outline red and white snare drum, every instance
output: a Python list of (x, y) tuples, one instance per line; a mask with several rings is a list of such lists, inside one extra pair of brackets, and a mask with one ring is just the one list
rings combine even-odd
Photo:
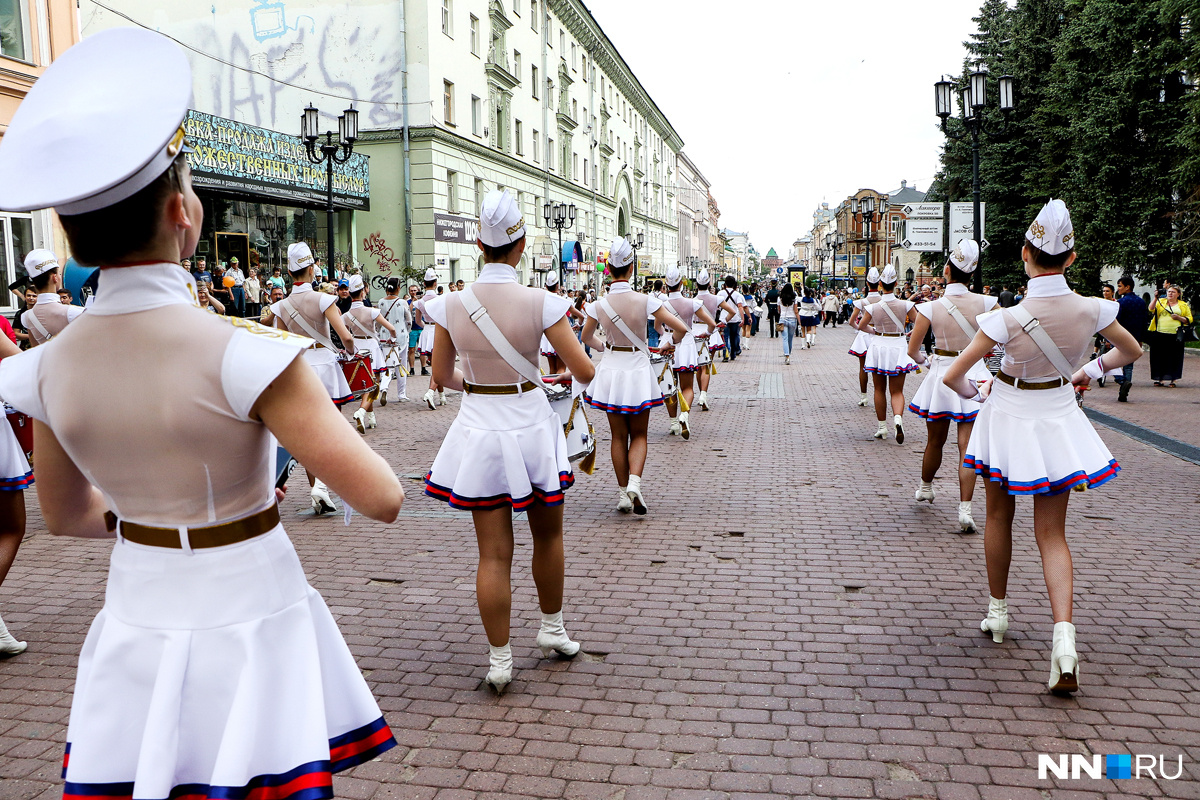
[(359, 353), (340, 362), (352, 395), (359, 396), (375, 390), (378, 386), (372, 367), (372, 361), (370, 355), (363, 353)]
[(6, 418), (13, 431), (22, 450), (27, 456), (31, 458), (34, 446), (33, 435), (32, 418), (10, 407), (5, 405)]

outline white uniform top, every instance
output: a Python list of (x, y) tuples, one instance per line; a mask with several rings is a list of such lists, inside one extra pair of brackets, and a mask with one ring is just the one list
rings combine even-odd
[(962, 283), (952, 283), (947, 286), (944, 298), (930, 302), (921, 303), (916, 306), (917, 312), (929, 320), (938, 349), (949, 351), (961, 351), (970, 343), (970, 339), (950, 314), (944, 301), (947, 299), (954, 304), (972, 326), (978, 329), (977, 316), (993, 309), (997, 304), (999, 298), (972, 293)]
[(436, 300), (439, 296), (436, 291), (436, 287), (433, 289), (426, 289), (423, 295), (415, 301), (414, 305), (422, 314), (422, 319), (424, 326), (429, 327), (430, 321), (426, 313), (426, 304), (432, 300)]
[[(723, 320), (718, 318), (718, 322), (725, 322), (742, 323), (742, 315), (739, 306), (745, 305), (746, 301), (744, 297), (735, 289), (720, 288), (715, 294), (718, 305), (723, 302), (729, 302), (734, 306), (735, 312), (733, 316)], [(722, 310), (720, 315), (725, 316), (728, 312)]]
[(83, 308), (76, 306), (68, 306), (63, 304), (56, 293), (39, 293), (34, 306), (21, 315), (22, 324), (30, 334), (33, 347), (45, 343), (49, 339), (43, 336), (34, 319), (42, 326), (51, 337), (57, 336), (71, 322), (84, 312)]
[(362, 301), (353, 301), (349, 310), (342, 315), (343, 322), (354, 338), (379, 340), (375, 322), (381, 315), (380, 311), (375, 308), (366, 307)]
[[(616, 312), (621, 315), (627, 326), (644, 344), (647, 333), (644, 326), (631, 324), (634, 319), (644, 314), (645, 319), (652, 319), (656, 311), (663, 306), (663, 302), (652, 295), (641, 295), (634, 292), (627, 281), (616, 281), (611, 286), (606, 298)], [(604, 312), (599, 303), (587, 307), (587, 315), (596, 320), (604, 330), (607, 340), (616, 346), (635, 346), (634, 342), (628, 340)], [(642, 312), (634, 298), (623, 297), (627, 294), (645, 298), (645, 311)]]

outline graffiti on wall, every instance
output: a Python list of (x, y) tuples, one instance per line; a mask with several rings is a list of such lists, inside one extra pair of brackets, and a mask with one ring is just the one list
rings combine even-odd
[(296, 23), (289, 27), (287, 20), (285, 3), (279, 2), (270, 2), (266, 0), (253, 0), (257, 4), (249, 10), (255, 39), (260, 42), (284, 36), (289, 32), (298, 30), (300, 21), (306, 19), (311, 27), (310, 32), (315, 34), (315, 21), (309, 15), (302, 15), (296, 18)]
[(393, 249), (389, 247), (380, 232), (375, 232), (363, 239), (363, 246), (365, 251), (376, 257), (379, 275), (389, 275), (395, 270), (399, 270), (401, 265), (399, 261), (395, 256)]

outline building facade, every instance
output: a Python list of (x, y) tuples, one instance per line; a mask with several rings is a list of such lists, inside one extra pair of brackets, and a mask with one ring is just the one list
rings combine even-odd
[[(70, 0), (0, 0), (0, 138), (2, 138), (18, 106), (36, 80), (53, 60), (79, 40), (78, 18), (75, 3)], [(0, 213), (0, 277), (6, 286), (23, 273), (22, 263), (25, 255), (33, 249), (43, 248), (52, 250), (61, 257), (66, 257), (66, 242), (51, 210), (23, 214)], [(16, 301), (9, 291), (0, 293), (0, 313), (13, 313), (16, 309)]]
[(900, 188), (889, 193), (889, 205), (887, 229), (889, 233), (890, 258), (899, 278), (905, 282), (917, 285), (927, 282), (932, 276), (930, 269), (921, 264), (921, 253), (908, 250), (902, 246), (905, 217), (902, 210), (907, 204), (923, 202), (926, 194), (902, 179)]
[(712, 247), (711, 238), (713, 229), (710, 223), (710, 184), (687, 155), (680, 152), (678, 162), (679, 168), (678, 220), (680, 265), (685, 277), (693, 280), (701, 268), (707, 268), (711, 260)]

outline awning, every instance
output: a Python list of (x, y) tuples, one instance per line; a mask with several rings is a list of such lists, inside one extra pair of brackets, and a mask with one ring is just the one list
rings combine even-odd
[(568, 241), (563, 244), (561, 259), (561, 263), (568, 269), (574, 269), (575, 267), (571, 266), (572, 262), (582, 262), (583, 259), (582, 248), (578, 241)]

